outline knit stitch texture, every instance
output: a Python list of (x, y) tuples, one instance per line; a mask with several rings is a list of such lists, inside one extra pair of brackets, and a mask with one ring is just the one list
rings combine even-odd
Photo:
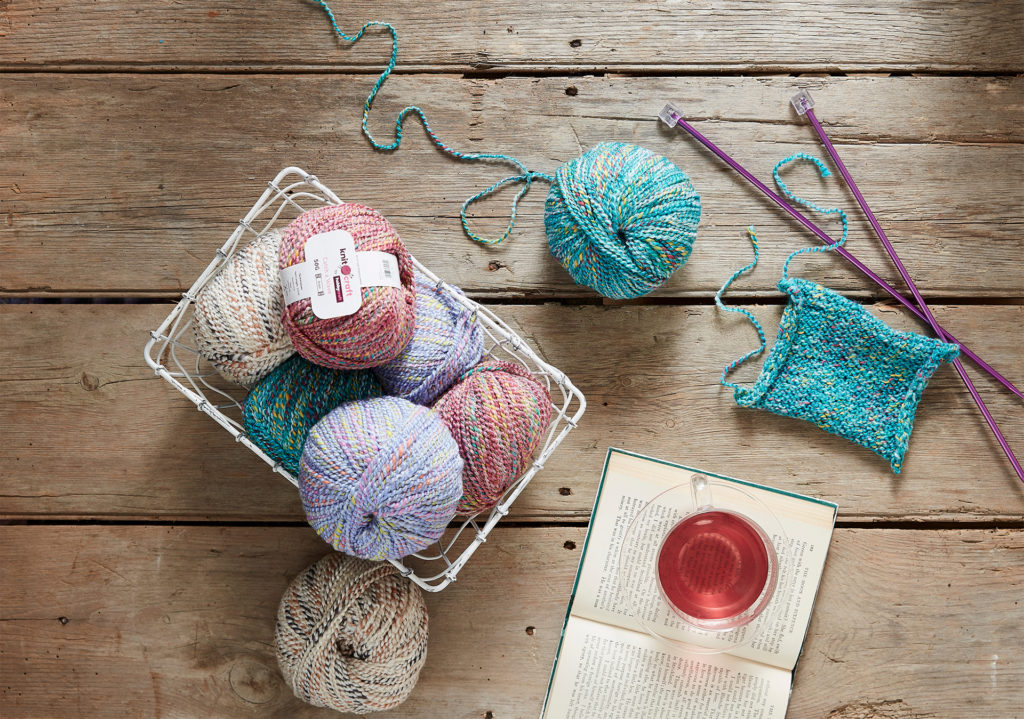
[(922, 391), (940, 363), (952, 361), (959, 353), (958, 346), (910, 332), (896, 332), (861, 306), (816, 283), (797, 278), (787, 278), (778, 283), (779, 290), (788, 294), (788, 303), (782, 317), (779, 334), (753, 387), (734, 387), (734, 398), (740, 406), (765, 409), (777, 414), (810, 421), (825, 430), (866, 447), (888, 460), (894, 473), (900, 473)]
[(335, 370), (316, 365), (296, 355), (272, 371), (251, 390), (243, 406), (244, 425), (250, 439), (293, 475), (297, 475), (304, 444), (310, 429), (329, 411), (346, 402), (379, 396), (384, 392), (375, 375), (366, 370)]
[(831, 174), (820, 159), (800, 152), (777, 163), (772, 174), (783, 195), (820, 213), (839, 216), (843, 227), (842, 237), (835, 245), (806, 247), (789, 254), (777, 289), (788, 295), (778, 336), (753, 386), (745, 387), (725, 380), (727, 375), (746, 360), (765, 351), (765, 335), (757, 319), (746, 309), (726, 307), (720, 299), (732, 282), (758, 264), (758, 241), (752, 227), (749, 231), (755, 259), (732, 275), (714, 298), (721, 309), (747, 315), (757, 331), (761, 346), (725, 367), (720, 382), (734, 390), (734, 399), (740, 406), (759, 408), (784, 416), (802, 419), (869, 449), (888, 460), (894, 473), (900, 473), (913, 427), (916, 410), (925, 386), (940, 364), (957, 358), (959, 346), (910, 332), (896, 332), (859, 305), (812, 281), (789, 277), (789, 265), (797, 255), (827, 252), (845, 243), (849, 231), (846, 213), (836, 208), (824, 209), (791, 193), (781, 178), (779, 171), (794, 160), (813, 163), (823, 178)]
[(284, 679), (298, 698), (317, 707), (328, 707), (340, 712), (362, 714), (396, 708), (409, 696), (427, 659), (428, 615), (421, 591), (390, 564), (370, 562), (332, 552), (299, 574), (284, 592), (278, 609), (275, 636), (277, 661)]

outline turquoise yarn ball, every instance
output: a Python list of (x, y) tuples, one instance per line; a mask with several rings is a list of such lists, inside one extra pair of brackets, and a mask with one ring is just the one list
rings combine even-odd
[(686, 174), (668, 159), (638, 146), (626, 143), (605, 142), (561, 166), (555, 174), (545, 205), (545, 226), (550, 251), (578, 284), (587, 286), (611, 299), (627, 299), (645, 295), (663, 284), (689, 257), (700, 217), (700, 197)]
[(327, 413), (343, 403), (366, 398), (380, 396), (383, 392), (380, 382), (367, 370), (337, 370), (314, 364), (298, 355), (294, 355), (256, 384), (247, 397), (243, 407), (243, 419), (247, 434), (252, 441), (293, 475), (297, 475), (305, 440), (311, 428)]

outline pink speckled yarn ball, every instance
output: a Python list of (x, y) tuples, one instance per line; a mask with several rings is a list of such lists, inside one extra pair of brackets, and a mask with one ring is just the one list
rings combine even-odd
[(397, 233), (386, 219), (373, 209), (354, 203), (321, 207), (303, 212), (285, 229), (280, 246), (279, 265), (282, 269), (305, 261), (304, 243), (312, 236), (334, 230), (347, 230), (353, 237), (357, 251), (378, 251), (392, 254), (398, 259), (401, 287), (363, 287), (361, 308), (352, 315), (331, 319), (320, 319), (313, 314), (310, 301), (306, 299), (288, 304), (281, 318), (296, 351), (311, 362), (335, 369), (363, 369), (387, 363), (399, 355), (411, 339), (415, 323), (415, 302), (413, 266), (409, 255)]
[(463, 478), (463, 494), (457, 509), (459, 514), (468, 516), (491, 508), (499, 502), (504, 493), (529, 465), (547, 430), (553, 407), (548, 390), (521, 365), (505, 361), (488, 358), (462, 375), (458, 383), (438, 400), (434, 407), (448, 426), (457, 444), (464, 463)]

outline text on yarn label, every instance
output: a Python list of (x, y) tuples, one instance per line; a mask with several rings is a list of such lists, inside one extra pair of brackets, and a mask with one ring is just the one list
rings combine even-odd
[(400, 286), (398, 263), (394, 256), (383, 252), (356, 252), (353, 236), (345, 230), (334, 230), (309, 237), (304, 246), (305, 261), (280, 270), (280, 277), (285, 304), (310, 299), (312, 314), (321, 319), (329, 319), (352, 315), (360, 308), (362, 299), (361, 289), (372, 286)]

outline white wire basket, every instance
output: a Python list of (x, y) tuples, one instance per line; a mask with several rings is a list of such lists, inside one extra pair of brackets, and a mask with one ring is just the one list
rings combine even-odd
[[(316, 206), (341, 204), (341, 200), (315, 177), (296, 167), (287, 167), (275, 177), (208, 266), (146, 343), (144, 354), (148, 365), (182, 394), (289, 482), (297, 486), (297, 479), (249, 439), (241, 419), (245, 390), (222, 379), (213, 367), (197, 353), (192, 327), (193, 305), (198, 293), (240, 246), (275, 228), (283, 229), (298, 213)], [(562, 371), (545, 362), (527, 343), (487, 308), (457, 292), (413, 258), (415, 267), (475, 314), (484, 332), (485, 355), (521, 364), (549, 389), (554, 409), (545, 439), (527, 471), (512, 484), (492, 510), (468, 518), (449, 528), (434, 546), (403, 559), (390, 562), (425, 591), (439, 592), (456, 580), (458, 574), (521, 493), (584, 414), (586, 399)]]

